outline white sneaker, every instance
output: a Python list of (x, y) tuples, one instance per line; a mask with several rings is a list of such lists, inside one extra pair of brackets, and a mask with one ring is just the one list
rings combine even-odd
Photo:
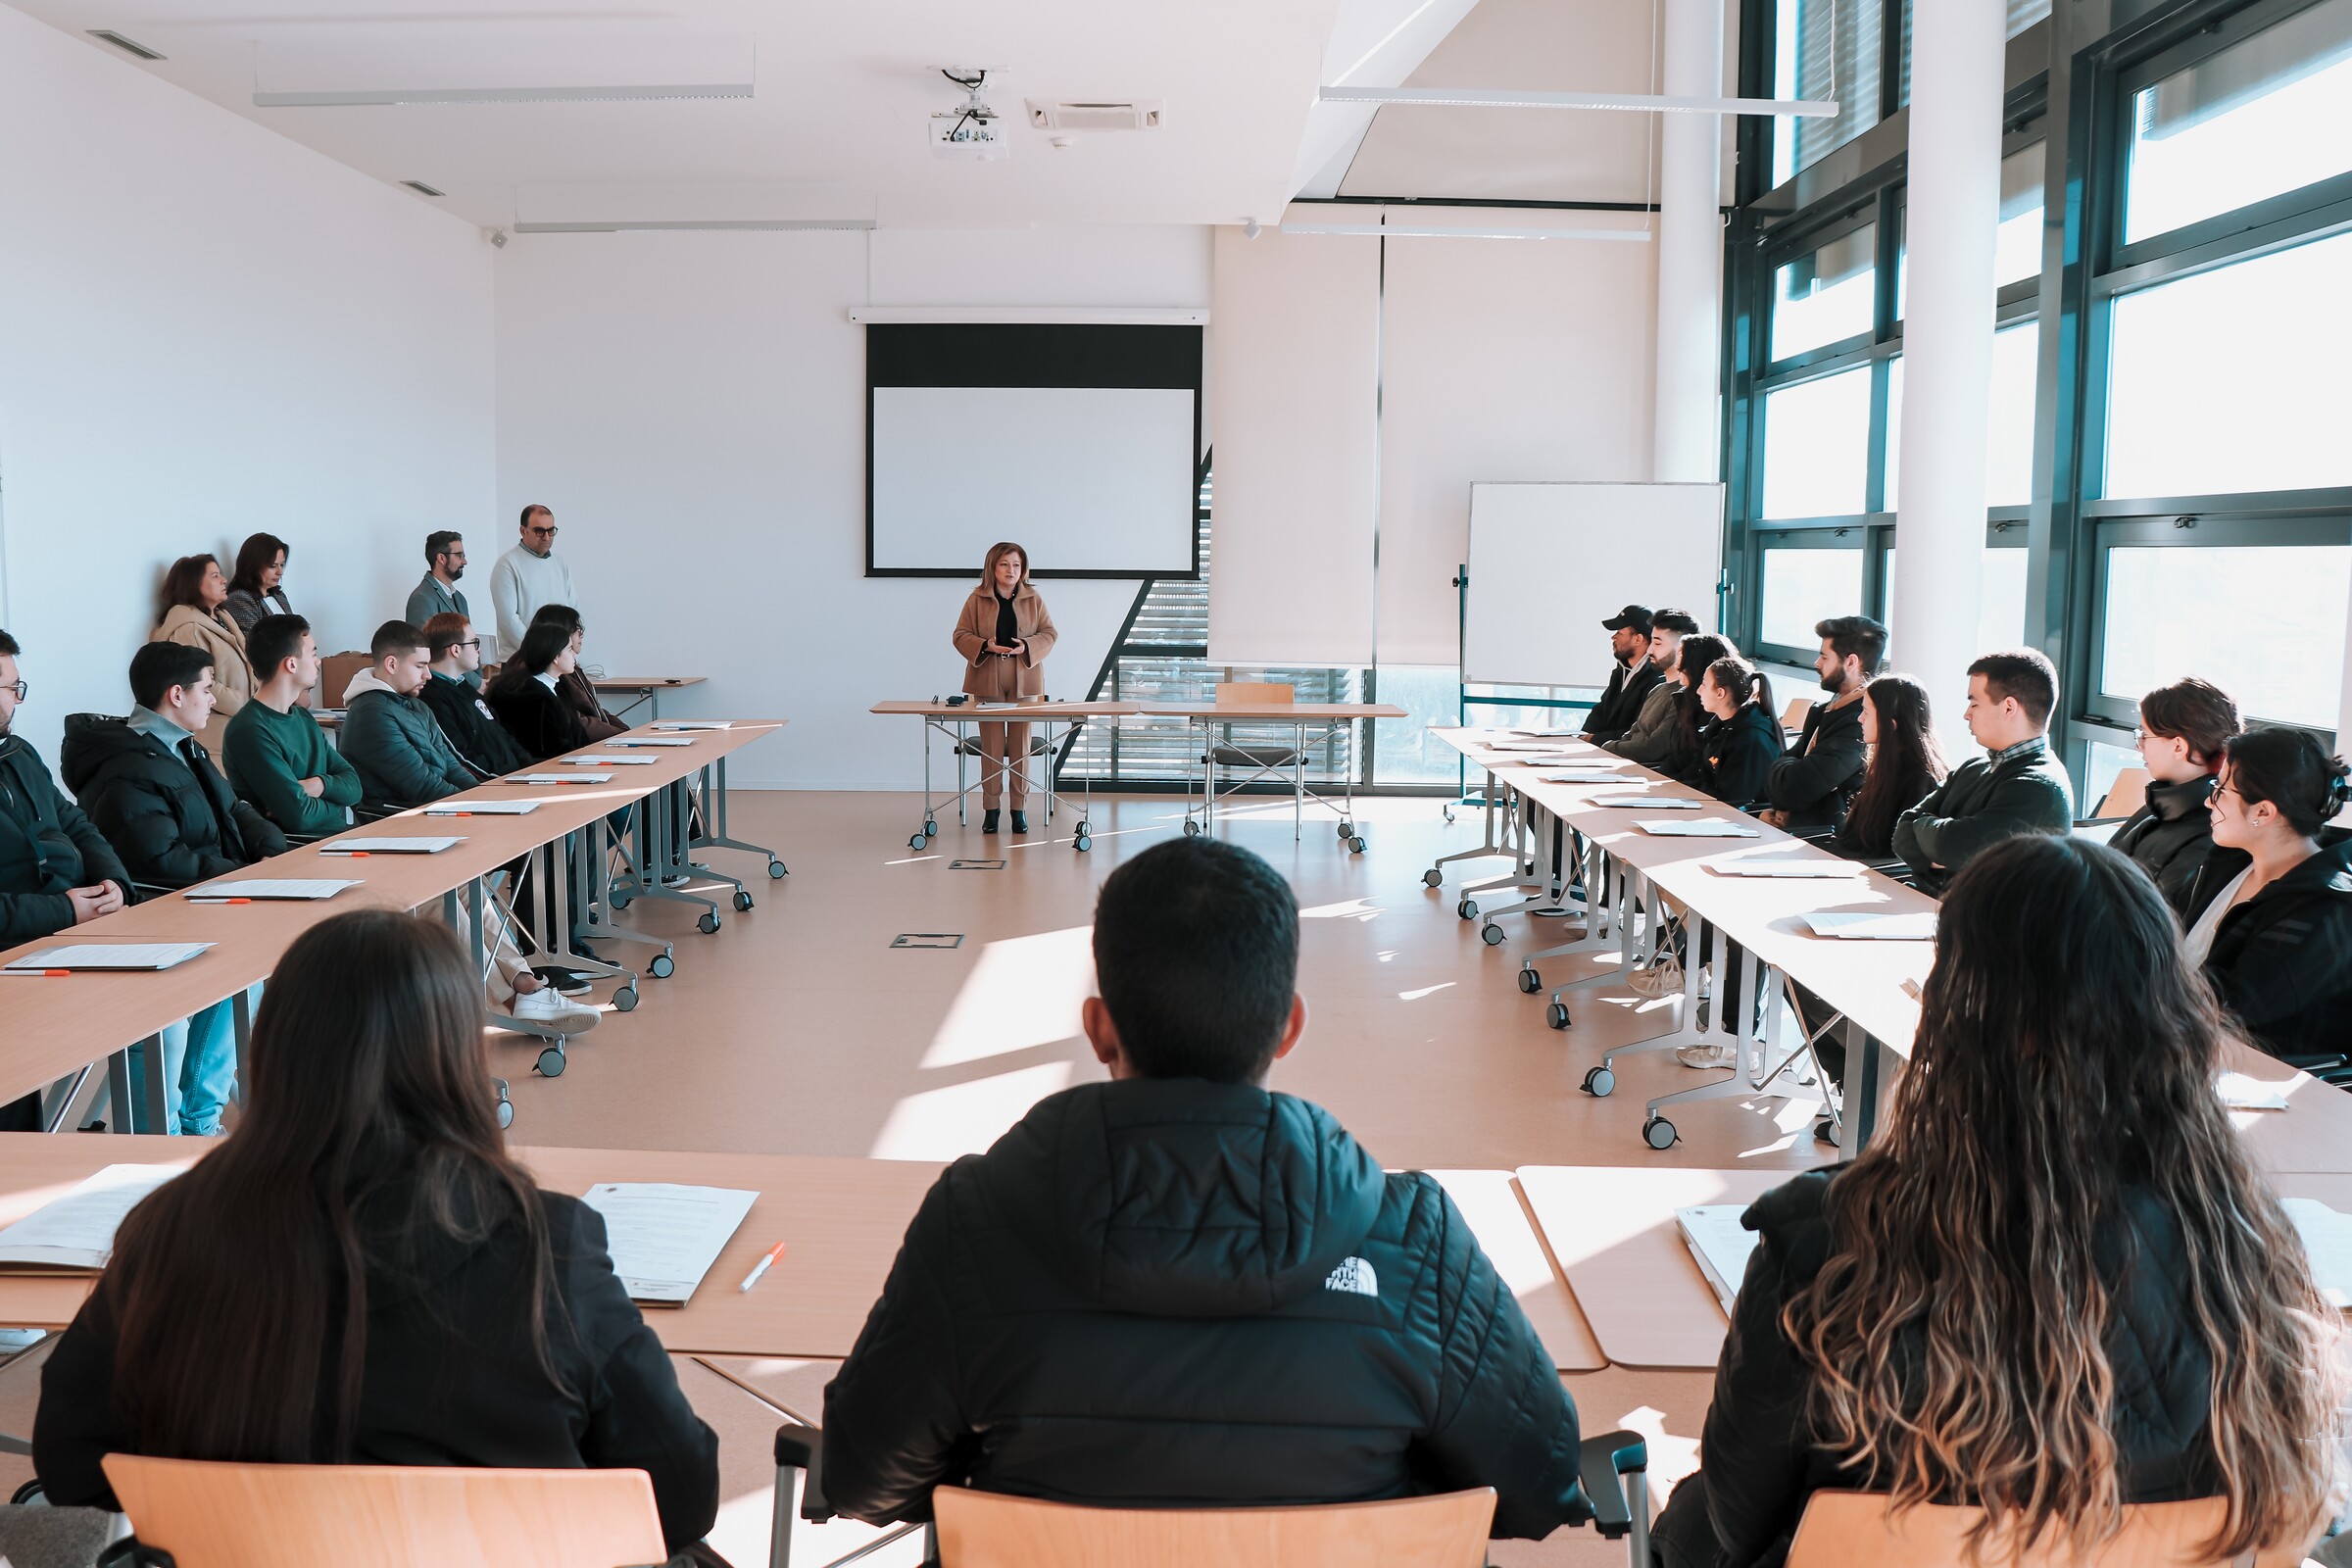
[(595, 1027), (601, 1020), (601, 1011), (596, 1007), (575, 1002), (549, 986), (528, 994), (516, 994), (509, 1010), (510, 1015), (519, 1021), (545, 1025), (567, 1037), (577, 1035)]
[(1728, 1069), (1738, 1067), (1740, 1058), (1738, 1047), (1727, 1044), (1711, 1044), (1682, 1047), (1676, 1051), (1676, 1056), (1683, 1066), (1697, 1069)]

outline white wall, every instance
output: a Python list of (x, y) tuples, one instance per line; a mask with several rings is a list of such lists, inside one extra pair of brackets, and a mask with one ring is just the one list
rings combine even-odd
[(421, 567), (421, 535), (435, 527), (484, 528), (494, 497), (491, 251), (475, 229), (3, 6), (0, 13), (0, 622), (21, 641), (33, 693), (17, 725), (53, 762), (65, 713), (125, 710), (127, 661), (152, 624), (154, 590), (171, 559), (201, 550), (229, 557), (248, 532), (270, 530), (292, 544), (288, 591), (330, 648), (359, 643), (400, 605)]
[[(1205, 306), (1210, 295), (1207, 229), (1104, 227), (1062, 230), (560, 234), (516, 236), (497, 259), (499, 550), (508, 547), (522, 504), (554, 507), (589, 623), (587, 660), (614, 673), (696, 673), (710, 682), (664, 704), (664, 713), (789, 717), (786, 735), (742, 757), (731, 781), (796, 787), (914, 787), (921, 760), (915, 724), (869, 715), (874, 701), (951, 693), (961, 677), (948, 635), (969, 581), (864, 577), (864, 331), (846, 318), (855, 303)], [(1136, 593), (1133, 580), (1062, 580), (1043, 585), (1061, 637), (1047, 673), (1053, 696), (1084, 696)], [(495, 552), (469, 538), (473, 560), (486, 564)]]

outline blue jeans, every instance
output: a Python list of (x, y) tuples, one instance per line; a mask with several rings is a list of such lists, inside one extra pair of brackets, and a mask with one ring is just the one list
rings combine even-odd
[[(234, 999), (229, 998), (163, 1031), (165, 1126), (160, 1129), (141, 1127), (142, 1131), (208, 1136), (216, 1135), (235, 1079)], [(145, 1050), (143, 1042), (132, 1045), (129, 1054), (133, 1101), (144, 1117)], [(261, 987), (256, 986), (251, 994), (258, 999)]]

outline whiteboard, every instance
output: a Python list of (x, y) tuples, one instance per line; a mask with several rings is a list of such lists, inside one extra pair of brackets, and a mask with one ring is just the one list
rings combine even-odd
[(1187, 388), (945, 387), (885, 385), (871, 388), (870, 568), (977, 572), (988, 546), (1002, 538), (1022, 542), (1036, 570), (1182, 574), (1193, 571), (1195, 547), (1194, 447), (1197, 392)]
[(1688, 610), (1705, 629), (1716, 625), (1724, 487), (1711, 483), (1480, 483), (1471, 485), (1467, 594), (1462, 677), (1466, 683), (1596, 687), (1605, 684), (1612, 666), (1609, 635), (1599, 624), (1629, 604)]

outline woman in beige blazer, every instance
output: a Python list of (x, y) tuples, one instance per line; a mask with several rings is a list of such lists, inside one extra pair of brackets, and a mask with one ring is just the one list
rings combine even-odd
[[(1042, 664), (1057, 636), (1043, 600), (1030, 580), (1025, 548), (1012, 542), (999, 542), (987, 551), (982, 580), (962, 607), (952, 639), (965, 665), (962, 692), (986, 702), (1043, 696)], [(1027, 723), (983, 722), (979, 725), (982, 773), (983, 833), (997, 833), (1005, 773), (1009, 773), (1013, 832), (1026, 833), (1027, 763), (1032, 726)]]
[(163, 589), (164, 617), (149, 640), (177, 642), (204, 650), (213, 656), (218, 719), (223, 721), (237, 712), (252, 696), (253, 680), (243, 634), (222, 610), (228, 592), (226, 579), (214, 556), (207, 554), (181, 558), (168, 570)]

